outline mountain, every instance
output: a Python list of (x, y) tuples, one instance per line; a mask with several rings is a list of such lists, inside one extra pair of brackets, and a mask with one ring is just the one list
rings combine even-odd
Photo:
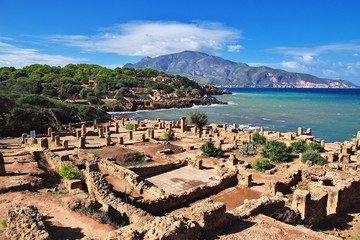
[(227, 60), (220, 57), (214, 56), (199, 52), (187, 51), (161, 56), (153, 58), (147, 56), (135, 64), (127, 64), (123, 67), (132, 67), (136, 69), (152, 68), (169, 73), (181, 75), (188, 77), (202, 84), (230, 87), (256, 87), (279, 88), (356, 88), (357, 86), (350, 82), (345, 80), (336, 80), (319, 78), (312, 75), (285, 71), (278, 69), (273, 69), (265, 66), (259, 67), (252, 67), (244, 63), (240, 63)]

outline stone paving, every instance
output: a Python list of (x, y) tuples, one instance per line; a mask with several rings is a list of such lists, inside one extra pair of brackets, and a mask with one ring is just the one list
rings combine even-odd
[(146, 179), (165, 191), (167, 193), (174, 193), (181, 192), (200, 185), (209, 183), (218, 179), (218, 177), (206, 170), (198, 170), (191, 167), (187, 166), (178, 169), (161, 174), (148, 178)]

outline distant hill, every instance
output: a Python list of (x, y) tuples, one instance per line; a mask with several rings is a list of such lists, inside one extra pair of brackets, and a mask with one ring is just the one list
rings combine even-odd
[(182, 75), (190, 78), (202, 84), (230, 87), (257, 87), (280, 88), (354, 88), (358, 86), (346, 80), (336, 80), (319, 78), (312, 75), (292, 72), (288, 72), (283, 70), (266, 67), (252, 67), (244, 63), (239, 63), (227, 60), (220, 57), (214, 56), (199, 52), (187, 51), (161, 56), (153, 58), (147, 56), (135, 64), (127, 64), (123, 67), (132, 67), (138, 69), (151, 68), (163, 71), (168, 73)]

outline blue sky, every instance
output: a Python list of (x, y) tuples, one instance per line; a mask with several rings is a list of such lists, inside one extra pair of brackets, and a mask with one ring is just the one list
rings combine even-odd
[(97, 64), (108, 67), (122, 66), (127, 63), (134, 63), (146, 56), (155, 56), (189, 50), (205, 52), (238, 62), (243, 62), (253, 66), (267, 66), (295, 72), (307, 73), (326, 78), (350, 80), (360, 86), (360, 0), (319, 0), (315, 1), (301, 0), (267, 1), (263, 0), (213, 1), (155, 1), (122, 1), (42, 0), (33, 1), (25, 0), (1, 0), (0, 4), (2, 11), (0, 15), (0, 66), (10, 66), (21, 67), (35, 63), (64, 66), (69, 63), (80, 63)]

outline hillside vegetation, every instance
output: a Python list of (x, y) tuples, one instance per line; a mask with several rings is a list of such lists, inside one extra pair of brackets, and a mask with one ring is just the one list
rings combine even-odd
[(36, 122), (57, 122), (66, 123), (72, 121), (81, 121), (97, 119), (104, 120), (109, 119), (109, 115), (104, 111), (100, 109), (109, 102), (119, 104), (126, 104), (138, 101), (173, 99), (188, 97), (201, 97), (207, 94), (221, 94), (220, 90), (211, 87), (203, 86), (185, 77), (177, 75), (176, 76), (160, 71), (152, 69), (117, 68), (113, 70), (96, 65), (78, 64), (79, 65), (70, 64), (63, 67), (53, 67), (46, 65), (34, 64), (23, 68), (5, 67), (0, 68), (0, 125), (12, 125)]

